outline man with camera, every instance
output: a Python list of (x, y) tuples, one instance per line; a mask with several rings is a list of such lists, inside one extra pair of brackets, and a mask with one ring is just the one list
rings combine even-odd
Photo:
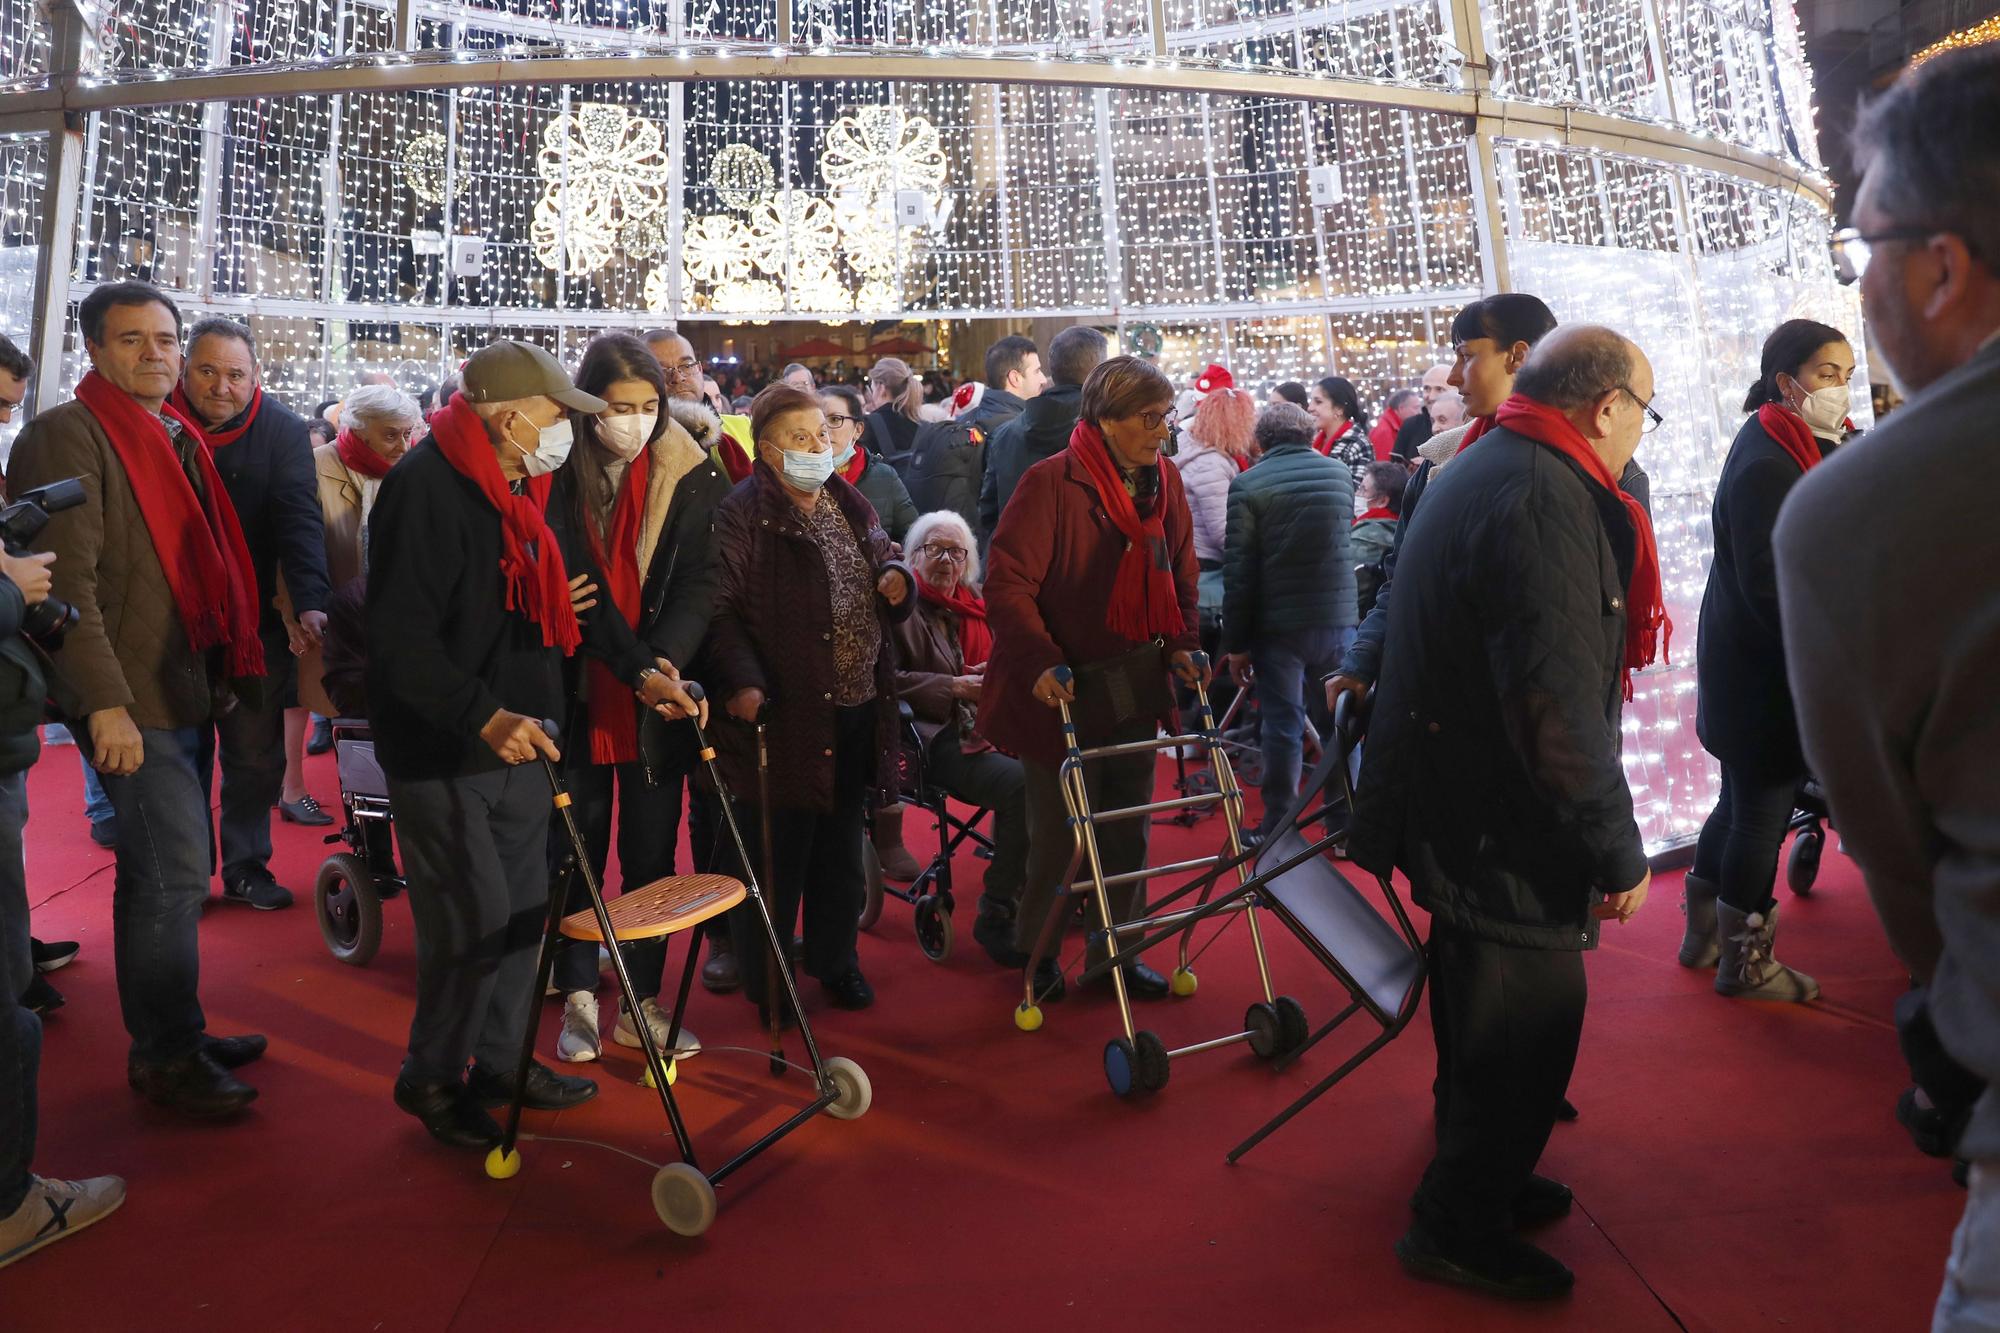
[(142, 282), (98, 286), (80, 305), (80, 323), (92, 370), (77, 387), (75, 401), (40, 412), (16, 441), (10, 462), (15, 492), (76, 477), (86, 498), (50, 520), (41, 544), (56, 555), (52, 596), (73, 605), (78, 616), (55, 657), (93, 764), (103, 776), (120, 825), (113, 904), (114, 949), (122, 1014), (131, 1040), (127, 1079), (148, 1100), (192, 1117), (219, 1117), (241, 1111), (257, 1094), (231, 1071), (263, 1055), (265, 1038), (209, 1036), (199, 996), (198, 926), (210, 879), (209, 810), (197, 765), (203, 729), (227, 706), (233, 683), (264, 675), (255, 574), (238, 520), (199, 430), (167, 403), (181, 368), (179, 311), (161, 292)]
[(17, 555), (10, 549), (0, 556), (0, 1268), (111, 1213), (124, 1201), (124, 1181), (110, 1176), (72, 1182), (42, 1178), (31, 1173), (37, 1126), (37, 1077), (41, 1039), (41, 1019), (15, 1001), (35, 974), (29, 944), (29, 916), (23, 855), (23, 829), (27, 817), (26, 774), (39, 752), (38, 730), (49, 685), (42, 656), (23, 632), (54, 615), (61, 620), (63, 608), (48, 612), (53, 554)]

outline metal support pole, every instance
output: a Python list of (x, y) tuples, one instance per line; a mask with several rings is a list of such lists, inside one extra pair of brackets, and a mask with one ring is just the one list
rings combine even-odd
[(776, 12), (777, 42), (781, 45), (788, 46), (793, 42), (794, 6), (793, 0), (776, 0)]
[(68, 321), (68, 289), (74, 263), (84, 137), (61, 117), (54, 118), (46, 135), (45, 170), (32, 313), (31, 352), (36, 364), (34, 380), (34, 410), (38, 412), (58, 403), (63, 375), (63, 354)]
[(1001, 300), (997, 304), (1003, 309), (1013, 310), (1020, 303), (1015, 286), (1014, 241), (1011, 225), (1008, 183), (1010, 166), (1005, 125), (1009, 90), (1006, 85), (994, 84), (985, 91), (991, 100), (992, 143), (995, 156), (995, 233), (1000, 239)]
[[(668, 284), (668, 317), (677, 327), (685, 300), (682, 256), (687, 205), (685, 189), (685, 158), (686, 144), (685, 105), (686, 83), (677, 81), (669, 85), (668, 128), (670, 155), (669, 205), (667, 222), (668, 240), (665, 254), (655, 261), (666, 264)], [(676, 3), (674, 23), (679, 24), (680, 6)]]
[[(226, 187), (223, 165), (229, 103), (221, 101), (207, 103), (202, 110), (201, 173), (196, 195), (197, 241), (191, 262), (199, 267), (190, 286), (204, 304), (215, 295), (215, 272), (219, 257), (218, 235), (222, 193)], [(210, 5), (207, 50), (209, 67), (223, 68), (229, 64), (232, 8), (228, 0), (216, 0)]]
[(1092, 92), (1102, 222), (1105, 250), (1106, 303), (1118, 319), (1127, 299), (1122, 258), (1122, 248), (1117, 213), (1115, 174), (1111, 148), (1111, 120), (1108, 89), (1098, 88)]
[(1477, 109), (1469, 121), (1468, 166), (1474, 191), (1474, 217), (1486, 290), (1490, 293), (1512, 290), (1504, 213), (1501, 204), (1493, 135), (1502, 122), (1486, 112), (1484, 105), (1491, 92), (1492, 66), (1486, 43), (1479, 0), (1439, 0), (1448, 5), (1454, 44), (1464, 57), (1461, 72), (1464, 90), (1473, 95)]
[[(1217, 165), (1212, 128), (1212, 99), (1205, 94), (1200, 97), (1201, 128), (1204, 162), (1203, 176), (1208, 198), (1212, 261), (1214, 265), (1213, 297), (1217, 300), (1227, 300), (1225, 256), (1221, 235), (1221, 214), (1216, 176)], [(1228, 351), (1225, 346), (1224, 365), (1229, 365)], [(1246, 299), (1253, 296), (1253, 292), (1245, 291)]]

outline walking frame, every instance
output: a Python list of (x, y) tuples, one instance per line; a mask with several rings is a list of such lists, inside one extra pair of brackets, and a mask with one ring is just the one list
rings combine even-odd
[[(553, 761), (540, 760), (571, 849), (551, 891), (534, 986), (532, 1016), (525, 1033), (501, 1143), (489, 1152), (485, 1170), (494, 1179), (508, 1179), (520, 1170), (520, 1119), (540, 1024), (541, 1000), (550, 980), (558, 937), (606, 943), (620, 994), (640, 1040), (645, 1063), (644, 1085), (656, 1089), (682, 1159), (658, 1167), (652, 1186), (653, 1205), (665, 1226), (688, 1237), (704, 1233), (718, 1212), (715, 1187), (769, 1147), (822, 1112), (840, 1119), (856, 1119), (868, 1110), (873, 1092), (860, 1065), (843, 1057), (822, 1058), (764, 894), (764, 886), (773, 882), (765, 728), (761, 716), (756, 725), (764, 856), (761, 875), (752, 868), (732, 798), (703, 727), (694, 719), (699, 758), (714, 781), (720, 810), (744, 872), (743, 882), (721, 875), (670, 876), (606, 902), (574, 816), (571, 798)], [(701, 1168), (674, 1092), (678, 1065), (669, 1062), (643, 1013), (619, 945), (624, 941), (684, 933), (750, 899), (769, 951), (767, 1021), (773, 1075), (793, 1066), (784, 1058), (779, 991), (788, 1000), (809, 1058), (816, 1096), (805, 1106), (711, 1172)], [(664, 1046), (672, 1051), (680, 1032), (700, 952), (692, 933)], [(589, 910), (564, 917), (570, 877), (580, 874), (591, 903)], [(553, 739), (559, 730), (552, 720), (540, 725)], [(686, 692), (699, 702), (700, 687), (689, 681)]]

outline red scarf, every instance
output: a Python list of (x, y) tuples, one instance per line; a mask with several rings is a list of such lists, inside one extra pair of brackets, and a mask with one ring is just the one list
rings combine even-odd
[(1649, 665), (1670, 646), (1672, 626), (1665, 609), (1658, 551), (1649, 515), (1639, 502), (1620, 488), (1617, 480), (1571, 422), (1554, 407), (1515, 394), (1500, 407), (1495, 418), (1500, 426), (1551, 449), (1577, 463), (1589, 478), (1621, 500), (1637, 537), (1633, 566), (1628, 585), (1624, 694), (1625, 699), (1633, 698), (1631, 673)]
[(392, 464), (373, 449), (350, 428), (342, 427), (336, 437), (337, 456), (346, 467), (357, 475), (378, 480), (387, 475)]
[[(628, 624), (636, 625), (641, 611), (642, 580), (638, 556), (650, 477), (651, 449), (643, 451), (629, 465), (613, 507), (608, 544), (599, 537), (595, 523), (586, 517), (584, 524), (590, 547), (614, 604)], [(594, 659), (588, 663), (591, 760), (597, 764), (629, 763), (638, 760), (637, 721), (630, 684), (620, 681), (608, 667)]]
[(1347, 436), (1354, 424), (1351, 419), (1342, 423), (1340, 429), (1329, 435), (1323, 431), (1316, 433), (1312, 442), (1312, 448), (1323, 456), (1329, 456), (1337, 443)]
[(866, 450), (857, 443), (853, 456), (847, 465), (839, 470), (839, 475), (851, 485), (857, 486), (862, 475), (866, 470), (868, 461)]
[(1173, 575), (1168, 560), (1164, 530), (1166, 473), (1162, 469), (1162, 494), (1150, 517), (1141, 518), (1114, 462), (1099, 427), (1079, 419), (1067, 448), (1092, 484), (1105, 511), (1126, 542), (1109, 603), (1106, 626), (1126, 639), (1137, 641), (1176, 636), (1186, 632)]
[(1386, 507), (1378, 506), (1366, 511), (1354, 520), (1355, 525), (1368, 521), (1378, 519), (1396, 520), (1398, 514)]
[(1758, 409), (1757, 420), (1766, 433), (1800, 466), (1802, 473), (1808, 472), (1824, 459), (1821, 446), (1798, 414), (1776, 403), (1767, 403)]
[(569, 598), (568, 575), (557, 543), (544, 515), (553, 478), (547, 475), (527, 479), (524, 495), (512, 495), (483, 422), (460, 393), (431, 417), (432, 436), (448, 463), (476, 485), (491, 507), (501, 516), (503, 548), (499, 568), (505, 580), (505, 610), (523, 614), (541, 628), (543, 644), (571, 655), (580, 643), (580, 630)]
[(1493, 426), (1496, 418), (1491, 415), (1475, 417), (1453, 454), (1461, 453)]
[(262, 676), (267, 671), (259, 630), (260, 606), (254, 568), (237, 515), (198, 428), (169, 400), (162, 412), (183, 424), (193, 442), (190, 464), (202, 481), (198, 496), (182, 468), (164, 423), (93, 370), (78, 385), (75, 394), (102, 426), (125, 471), (172, 594), (187, 640), (196, 652), (225, 648), (224, 670), (232, 679)]
[(958, 615), (960, 644), (963, 660), (968, 669), (977, 668), (990, 660), (993, 642), (983, 598), (969, 591), (961, 582), (950, 596), (941, 593), (919, 574), (917, 582), (920, 597), (925, 601), (951, 610)]
[(1397, 410), (1387, 409), (1369, 435), (1377, 461), (1388, 461), (1392, 454), (1395, 441), (1405, 417)]
[(261, 387), (253, 389), (253, 396), (243, 415), (241, 424), (232, 430), (208, 429), (200, 424), (201, 419), (188, 398), (182, 385), (177, 384), (168, 400), (176, 410), (176, 415), (194, 426), (211, 449), (217, 449), (237, 441), (250, 429), (261, 407)]

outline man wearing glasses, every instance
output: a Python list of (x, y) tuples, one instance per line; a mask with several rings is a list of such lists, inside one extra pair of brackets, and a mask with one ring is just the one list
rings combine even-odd
[(1862, 178), (1850, 230), (1835, 236), (1835, 258), (1845, 275), (1858, 277), (1870, 330), (1907, 403), (1854, 448), (1839, 451), (1797, 485), (1780, 514), (1774, 537), (1785, 652), (1807, 760), (1827, 790), (1846, 850), (1860, 865), (1891, 945), (1921, 988), (1898, 1005), (1898, 1022), (1917, 1082), (1957, 1138), (1943, 1149), (1970, 1163), (1970, 1198), (1950, 1256), (1933, 1328), (1949, 1332), (2000, 1327), (2000, 1105), (1990, 1083), (2000, 1076), (2000, 711), (1992, 690), (2000, 675), (1999, 474), (1990, 462), (2000, 404), (2000, 217), (1992, 207), (2000, 170), (2000, 42), (1940, 55), (1907, 74), (1861, 113), (1853, 143)]
[(668, 412), (723, 471), (732, 483), (740, 482), (750, 474), (752, 446), (749, 417), (719, 413), (704, 400), (705, 374), (689, 340), (669, 329), (654, 329), (641, 336), (662, 367), (668, 391)]

